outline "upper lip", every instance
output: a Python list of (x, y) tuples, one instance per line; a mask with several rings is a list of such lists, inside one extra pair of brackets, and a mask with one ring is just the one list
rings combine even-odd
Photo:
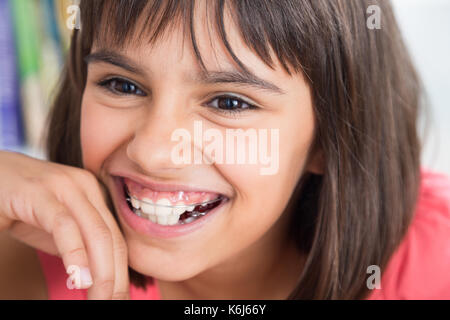
[(190, 192), (202, 192), (215, 193), (224, 196), (220, 191), (210, 189), (210, 188), (206, 189), (202, 187), (197, 186), (190, 184), (183, 184), (185, 185), (177, 184), (165, 184), (152, 181), (147, 178), (141, 177), (133, 174), (125, 173), (121, 173), (119, 174), (115, 174), (116, 177), (122, 178), (126, 178), (132, 180), (137, 183), (152, 190), (160, 192), (175, 192), (179, 191)]

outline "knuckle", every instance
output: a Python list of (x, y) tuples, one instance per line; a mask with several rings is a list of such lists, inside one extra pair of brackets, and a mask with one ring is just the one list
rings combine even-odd
[(59, 208), (60, 211), (56, 213), (53, 223), (53, 231), (58, 230), (66, 229), (67, 228), (73, 226), (74, 222), (73, 218), (69, 215), (67, 213), (65, 209), (61, 208)]
[(33, 176), (25, 177), (23, 186), (21, 186), (23, 192), (24, 192), (28, 195), (32, 196), (37, 194), (38, 193), (42, 195), (46, 195), (50, 194), (50, 187), (49, 189), (50, 184), (48, 183), (47, 179), (40, 175), (35, 175)]
[(128, 252), (128, 248), (125, 241), (123, 239), (119, 239), (116, 244), (115, 247), (115, 249), (120, 255), (127, 256)]
[(40, 176), (31, 176), (29, 177), (25, 177), (26, 181), (30, 187), (34, 188), (36, 185), (40, 185), (42, 182), (42, 180)]
[(45, 175), (45, 182), (49, 184), (51, 186), (57, 185), (59, 186), (64, 185), (62, 186), (67, 186), (72, 183), (73, 183), (68, 174), (63, 170), (56, 167), (54, 167), (47, 171)]
[(71, 249), (64, 253), (61, 253), (65, 256), (73, 257), (76, 256), (83, 256), (84, 254), (84, 248), (82, 247), (76, 247), (78, 248)]
[(86, 183), (90, 185), (94, 185), (97, 183), (97, 179), (94, 174), (87, 170), (83, 169), (79, 169), (78, 168), (77, 173)]
[(103, 243), (107, 242), (112, 243), (112, 236), (109, 230), (105, 225), (101, 225), (99, 224), (98, 226), (94, 227), (93, 233), (93, 237), (95, 240), (95, 241)]
[(52, 166), (46, 170), (46, 177), (50, 179), (51, 180), (53, 179), (57, 179), (61, 177), (65, 177), (67, 175), (65, 171), (57, 166)]
[(76, 172), (78, 179), (79, 182), (83, 189), (88, 191), (88, 193), (95, 196), (96, 197), (101, 197), (101, 190), (99, 181), (95, 175), (89, 171), (84, 169), (78, 169), (77, 167), (77, 172)]

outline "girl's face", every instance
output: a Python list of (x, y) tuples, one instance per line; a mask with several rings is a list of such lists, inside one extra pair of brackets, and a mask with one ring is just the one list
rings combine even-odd
[[(273, 70), (243, 44), (238, 30), (226, 18), (225, 25), (232, 49), (253, 75), (242, 74), (222, 43), (211, 31), (202, 17), (197, 17), (195, 28), (198, 45), (208, 74), (203, 74), (189, 42), (185, 39), (180, 27), (168, 32), (153, 45), (128, 46), (121, 50), (94, 45), (88, 60), (88, 76), (82, 102), (81, 136), (84, 167), (94, 173), (108, 187), (129, 251), (129, 264), (136, 271), (162, 280), (177, 281), (191, 278), (207, 270), (228, 266), (232, 268), (245, 263), (264, 263), (264, 259), (288, 245), (287, 233), (289, 212), (285, 209), (300, 177), (307, 170), (315, 171), (316, 164), (306, 160), (313, 140), (315, 126), (309, 86), (301, 75), (289, 76), (277, 62)], [(216, 160), (216, 163), (194, 162), (194, 153), (212, 154), (207, 149), (213, 140), (194, 139), (194, 125), (201, 124), (203, 135), (210, 129), (215, 129), (216, 141), (223, 152), (223, 160), (229, 152), (243, 153), (235, 147), (226, 146), (227, 129), (255, 129), (258, 144), (245, 144), (247, 156), (244, 164)], [(187, 205), (217, 198), (219, 194), (224, 198), (217, 207), (190, 223), (162, 226), (165, 222), (164, 214), (177, 215), (173, 205), (183, 202)], [(155, 223), (132, 212), (125, 199), (124, 184), (129, 192), (141, 200), (145, 198), (168, 205), (170, 207), (145, 206), (145, 212), (157, 214)], [(172, 139), (172, 134), (183, 128), (190, 132), (191, 162), (180, 164), (174, 160), (174, 148), (181, 143)], [(257, 148), (257, 164), (251, 163), (247, 153)], [(266, 148), (270, 163), (260, 163), (265, 159), (258, 154)], [(264, 175), (261, 169), (270, 167), (274, 170)], [(216, 135), (221, 135), (223, 139), (222, 145)]]

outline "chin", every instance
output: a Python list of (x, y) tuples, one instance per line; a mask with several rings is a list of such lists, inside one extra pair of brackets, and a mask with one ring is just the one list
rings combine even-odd
[(158, 248), (149, 248), (142, 244), (133, 242), (128, 244), (128, 250), (129, 266), (134, 270), (146, 276), (150, 276), (159, 280), (174, 282), (187, 280), (196, 276), (205, 270), (200, 265), (189, 256), (193, 255), (170, 253)]

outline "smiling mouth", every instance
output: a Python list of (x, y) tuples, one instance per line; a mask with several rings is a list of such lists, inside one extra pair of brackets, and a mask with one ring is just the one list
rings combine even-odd
[(156, 201), (146, 198), (140, 199), (129, 191), (125, 183), (123, 189), (128, 206), (133, 213), (142, 218), (149, 220), (154, 223), (166, 226), (173, 226), (187, 224), (191, 223), (205, 216), (211, 211), (227, 200), (227, 197), (222, 195), (218, 195), (211, 199), (200, 202), (193, 203), (178, 201), (174, 205), (172, 200), (165, 198), (161, 198)]

